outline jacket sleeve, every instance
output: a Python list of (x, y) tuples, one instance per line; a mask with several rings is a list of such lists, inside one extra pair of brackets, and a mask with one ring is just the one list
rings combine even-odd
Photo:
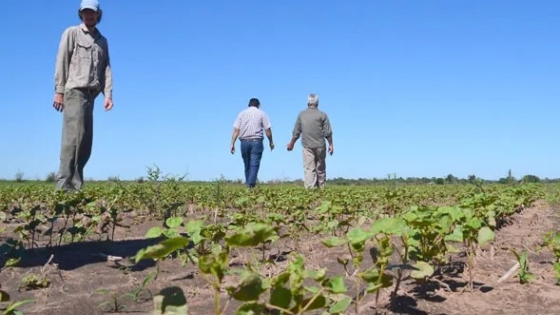
[(301, 120), (301, 113), (297, 118), (292, 132), (292, 136), (294, 139), (298, 139), (300, 136), (302, 131)]
[(327, 114), (324, 115), (322, 130), (323, 128), (323, 136), (326, 138), (332, 137), (332, 130), (331, 126), (330, 121)]
[(74, 38), (73, 33), (71, 28), (67, 28), (63, 33), (60, 41), (56, 59), (55, 72), (54, 78), (55, 84), (55, 93), (64, 93), (66, 84), (68, 77), (69, 68), (74, 46)]

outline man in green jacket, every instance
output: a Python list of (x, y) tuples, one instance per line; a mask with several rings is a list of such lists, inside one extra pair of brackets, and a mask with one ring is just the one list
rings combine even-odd
[(94, 100), (101, 93), (105, 94), (104, 107), (106, 111), (111, 110), (113, 106), (112, 95), (113, 81), (107, 40), (96, 27), (103, 15), (97, 0), (82, 0), (78, 13), (82, 23), (68, 28), (63, 32), (57, 54), (55, 72), (55, 93), (53, 107), (58, 111), (63, 113), (62, 141), (60, 155), (60, 165), (57, 177), (57, 189), (70, 190), (80, 190), (84, 182), (83, 170), (91, 155), (93, 135), (93, 116)]
[(287, 146), (287, 151), (292, 151), (296, 142), (301, 136), (302, 140), (304, 173), (304, 187), (308, 189), (311, 188), (324, 188), (326, 180), (326, 155), (327, 149), (325, 139), (328, 141), (328, 151), (331, 156), (334, 151), (331, 125), (327, 114), (318, 109), (319, 101), (318, 95), (314, 94), (308, 94), (308, 108), (299, 113), (293, 131), (292, 139)]

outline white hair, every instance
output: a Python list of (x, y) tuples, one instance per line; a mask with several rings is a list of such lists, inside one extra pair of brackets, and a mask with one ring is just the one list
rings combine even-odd
[(308, 97), (308, 105), (317, 106), (319, 102), (319, 98), (317, 94), (309, 94)]

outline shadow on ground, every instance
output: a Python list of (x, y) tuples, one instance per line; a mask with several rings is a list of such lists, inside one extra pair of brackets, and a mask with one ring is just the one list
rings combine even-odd
[[(16, 267), (23, 268), (28, 268), (42, 266), (48, 262), (52, 254), (53, 257), (52, 262), (58, 264), (59, 269), (68, 271), (82, 267), (89, 264), (107, 262), (107, 256), (118, 256), (123, 258), (123, 262), (135, 256), (139, 250), (157, 244), (165, 238), (151, 238), (149, 239), (128, 240), (116, 241), (86, 241), (52, 247), (43, 247), (31, 249), (25, 249), (21, 251), (21, 260), (17, 263)], [(155, 265), (154, 260), (146, 259), (136, 263), (131, 259), (130, 271), (141, 271)], [(0, 258), (0, 266), (4, 264), (8, 257), (4, 256)]]

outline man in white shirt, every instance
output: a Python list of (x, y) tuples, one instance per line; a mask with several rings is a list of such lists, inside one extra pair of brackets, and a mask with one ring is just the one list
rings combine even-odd
[(235, 142), (239, 136), (241, 144), (241, 154), (243, 159), (245, 172), (245, 183), (248, 188), (254, 188), (257, 180), (260, 163), (264, 149), (263, 142), (263, 129), (269, 141), (271, 152), (274, 148), (274, 144), (272, 136), (271, 124), (266, 113), (260, 109), (260, 103), (258, 99), (253, 98), (249, 100), (248, 108), (239, 113), (233, 125), (234, 128), (231, 140), (230, 150), (231, 154), (235, 154)]

